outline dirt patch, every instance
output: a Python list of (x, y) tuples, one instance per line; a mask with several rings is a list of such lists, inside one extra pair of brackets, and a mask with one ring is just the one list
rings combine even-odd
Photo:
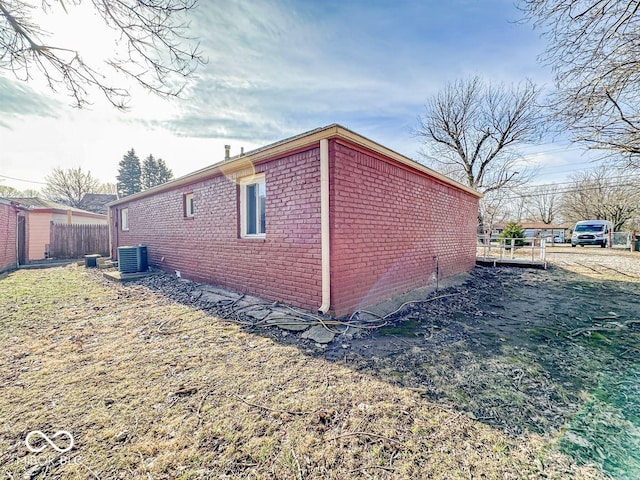
[[(636, 453), (640, 447), (640, 354), (640, 320), (637, 302), (640, 286), (635, 277), (639, 262), (637, 257), (598, 256), (582, 253), (582, 257), (558, 258), (547, 271), (500, 268), (476, 268), (464, 285), (439, 293), (458, 294), (420, 305), (411, 306), (393, 326), (353, 337), (348, 332), (325, 354), (326, 358), (344, 363), (391, 383), (414, 389), (433, 402), (463, 411), (471, 417), (501, 430), (512, 438), (530, 432), (561, 438), (561, 448), (581, 463), (594, 462), (614, 478), (640, 479), (640, 461)], [(349, 348), (339, 349), (341, 342)]]
[[(412, 384), (395, 363), (358, 363), (356, 358), (368, 337), (380, 336), (379, 356), (385, 342), (403, 351), (389, 357), (392, 361), (411, 352), (406, 344), (414, 341), (400, 323), (389, 336), (360, 330), (344, 348), (337, 340), (324, 349), (311, 340), (297, 340), (294, 347), (280, 343), (301, 335), (268, 328), (247, 332), (233, 321), (216, 318), (197, 305), (187, 283), (167, 277), (164, 293), (141, 282), (122, 286), (106, 282), (97, 273), (75, 267), (15, 272), (0, 281), (0, 377), (3, 387), (0, 393), (0, 472), (8, 478), (121, 479), (136, 478), (177, 479), (212, 478), (380, 478), (406, 479), (421, 478), (601, 478), (597, 468), (577, 465), (555, 449), (553, 436), (522, 428), (523, 434), (508, 435), (485, 420), (472, 417), (473, 408), (445, 402), (449, 391), (442, 387), (439, 397)], [(459, 343), (471, 344), (464, 322), (445, 318), (445, 307), (432, 304), (442, 312), (442, 318), (416, 316), (414, 328), (423, 332), (422, 343), (440, 339), (452, 348)], [(59, 456), (41, 441), (42, 453), (28, 452), (24, 440), (33, 429), (52, 435), (64, 429), (73, 435), (75, 447)], [(446, 357), (444, 346), (441, 357), (453, 367), (464, 369), (470, 360), (452, 349)], [(346, 364), (325, 360), (335, 345), (347, 352)], [(484, 361), (489, 361), (498, 349), (491, 341), (481, 342)], [(524, 375), (519, 386), (530, 385)], [(344, 340), (354, 332), (341, 332)], [(469, 284), (470, 292), (480, 288)]]

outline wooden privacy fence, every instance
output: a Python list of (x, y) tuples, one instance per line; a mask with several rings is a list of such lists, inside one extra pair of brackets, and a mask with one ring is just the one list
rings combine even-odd
[(54, 224), (52, 221), (50, 231), (49, 258), (57, 258), (62, 259), (75, 258), (79, 258), (87, 254), (96, 254), (109, 255), (109, 234), (108, 225), (78, 225)]

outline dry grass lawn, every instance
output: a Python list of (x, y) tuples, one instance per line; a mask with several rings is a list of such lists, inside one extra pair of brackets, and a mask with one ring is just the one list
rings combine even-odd
[[(0, 280), (0, 379), (0, 473), (4, 478), (125, 479), (173, 479), (220, 478), (337, 479), (360, 478), (397, 479), (442, 478), (452, 479), (599, 478), (596, 469), (577, 466), (554, 449), (554, 439), (528, 435), (514, 439), (463, 414), (431, 403), (414, 391), (389, 384), (348, 368), (306, 355), (303, 349), (278, 344), (270, 339), (244, 332), (238, 326), (168, 299), (140, 285), (107, 283), (98, 273), (72, 267), (15, 272)], [(63, 429), (72, 433), (76, 447), (61, 458), (48, 444), (40, 454), (29, 453), (23, 440), (32, 429), (51, 435)]]

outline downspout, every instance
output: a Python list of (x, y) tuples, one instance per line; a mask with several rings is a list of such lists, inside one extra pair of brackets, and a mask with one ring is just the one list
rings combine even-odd
[(112, 210), (113, 209), (109, 208), (107, 213), (108, 227), (108, 246), (109, 256), (111, 259), (113, 252), (113, 248), (112, 239), (113, 229), (112, 222), (113, 224), (112, 215)]
[(319, 313), (325, 314), (330, 310), (331, 294), (330, 282), (331, 278), (330, 262), (331, 260), (330, 251), (330, 223), (329, 200), (329, 151), (327, 138), (320, 140), (320, 194), (321, 240), (321, 274), (322, 296), (322, 305), (318, 308)]
[(113, 208), (112, 211), (113, 216), (112, 217), (112, 221), (111, 225), (113, 226), (113, 239), (115, 243), (111, 242), (111, 256), (113, 261), (118, 261), (117, 250), (119, 243), (120, 221), (120, 208)]
[(16, 208), (16, 268), (20, 268), (20, 257), (19, 238), (19, 210), (20, 209)]

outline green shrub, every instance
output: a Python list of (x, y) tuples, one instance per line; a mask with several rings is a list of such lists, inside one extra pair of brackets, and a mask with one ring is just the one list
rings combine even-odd
[[(510, 239), (511, 238), (515, 238), (515, 246), (524, 246), (524, 232), (521, 225), (516, 222), (510, 222), (506, 224), (504, 229), (500, 235), (500, 238)], [(510, 246), (510, 242), (506, 241), (506, 246)]]

